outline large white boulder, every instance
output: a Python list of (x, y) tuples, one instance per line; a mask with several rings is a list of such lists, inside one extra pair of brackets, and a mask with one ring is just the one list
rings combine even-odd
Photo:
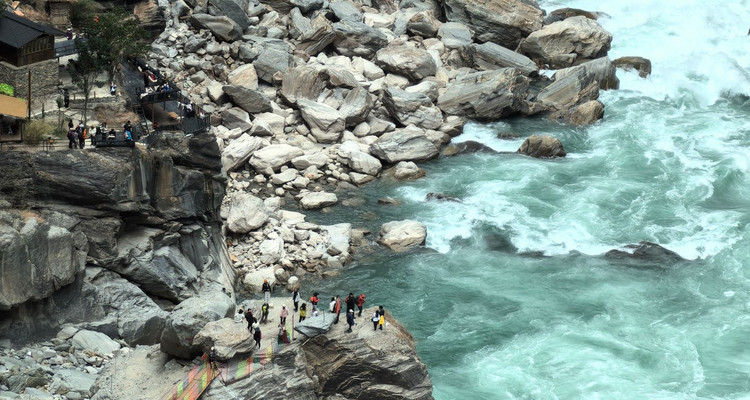
[(301, 115), (310, 128), (311, 133), (319, 143), (334, 143), (339, 139), (346, 126), (344, 118), (339, 111), (325, 104), (305, 99), (298, 99), (297, 103), (299, 107)]
[(92, 351), (101, 355), (113, 354), (115, 351), (119, 350), (121, 346), (104, 333), (87, 330), (80, 330), (72, 337), (71, 341), (74, 346), (79, 349)]
[(253, 152), (269, 144), (267, 140), (257, 137), (251, 136), (247, 134), (243, 134), (238, 138), (231, 141), (224, 149), (222, 153), (222, 163), (227, 171), (232, 171), (242, 166), (249, 159)]
[(193, 344), (205, 352), (209, 352), (212, 347), (215, 348), (217, 359), (222, 360), (228, 360), (238, 354), (250, 353), (253, 349), (255, 343), (245, 323), (238, 323), (230, 318), (223, 318), (221, 319), (207, 323), (198, 333), (193, 340)]
[(334, 193), (322, 192), (311, 192), (303, 197), (300, 201), (300, 203), (304, 209), (318, 209), (332, 205), (338, 203), (338, 198)]
[(277, 237), (275, 238), (267, 239), (261, 242), (259, 249), (260, 254), (259, 254), (258, 258), (260, 262), (266, 265), (273, 264), (280, 260), (283, 255), (284, 251), (283, 242), (282, 238)]
[(263, 200), (251, 194), (242, 192), (237, 192), (229, 196), (229, 213), (227, 219), (227, 229), (236, 233), (246, 233), (262, 227), (267, 222), (269, 217), (266, 211)]
[(382, 245), (387, 247), (396, 252), (406, 251), (410, 248), (424, 244), (426, 237), (426, 226), (419, 222), (411, 220), (405, 220), (401, 221), (394, 221), (386, 223), (382, 225), (378, 236), (377, 242)]
[(354, 141), (350, 140), (343, 143), (339, 148), (337, 153), (353, 171), (374, 176), (378, 174), (382, 168), (381, 162), (376, 158), (371, 155), (360, 150), (359, 144)]
[(201, 349), (193, 344), (193, 338), (207, 323), (224, 318), (233, 316), (235, 309), (234, 299), (224, 293), (218, 292), (189, 298), (178, 305), (172, 312), (167, 320), (161, 336), (161, 351), (171, 355), (183, 358), (191, 358), (202, 353)]
[(389, 163), (395, 163), (400, 161), (415, 160), (425, 160), (436, 156), (439, 151), (437, 147), (426, 136), (423, 130), (414, 126), (410, 126), (406, 128), (388, 132), (379, 137), (370, 147), (372, 154), (381, 159)]
[(273, 170), (277, 170), (283, 165), (289, 162), (296, 157), (302, 156), (304, 153), (303, 149), (287, 144), (273, 144), (253, 152), (249, 162), (257, 171), (262, 172), (269, 168)]

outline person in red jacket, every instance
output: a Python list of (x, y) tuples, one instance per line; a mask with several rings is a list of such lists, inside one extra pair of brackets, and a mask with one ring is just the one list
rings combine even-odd
[(318, 292), (314, 292), (310, 299), (310, 303), (312, 304), (312, 312), (315, 313), (318, 309), (317, 305), (319, 300), (318, 296)]
[(356, 301), (356, 305), (359, 311), (357, 315), (361, 317), (363, 309), (363, 306), (365, 302), (365, 296), (364, 294), (360, 294), (360, 296), (358, 296)]

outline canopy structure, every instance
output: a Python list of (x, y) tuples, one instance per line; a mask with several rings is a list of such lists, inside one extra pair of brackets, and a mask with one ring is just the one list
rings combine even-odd
[(0, 95), (0, 115), (4, 115), (9, 116), (16, 118), (26, 118), (28, 115), (28, 108), (27, 101), (24, 99), (9, 96), (5, 95)]

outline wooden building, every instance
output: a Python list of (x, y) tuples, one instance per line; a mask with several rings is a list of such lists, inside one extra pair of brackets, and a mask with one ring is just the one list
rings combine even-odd
[(4, 61), (14, 66), (19, 67), (55, 58), (54, 44), (55, 36), (65, 36), (63, 32), (16, 15), (10, 12), (4, 11), (0, 20), (0, 61)]
[(16, 95), (22, 97), (28, 97), (30, 80), (32, 99), (53, 94), (58, 91), (59, 79), (59, 70), (55, 50), (55, 36), (65, 36), (65, 33), (54, 28), (34, 22), (10, 12), (4, 11), (0, 17), (0, 83), (5, 83), (14, 87)]

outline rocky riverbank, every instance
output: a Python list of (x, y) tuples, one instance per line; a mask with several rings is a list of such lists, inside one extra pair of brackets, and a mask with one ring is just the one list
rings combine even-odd
[[(212, 132), (193, 136), (162, 134), (146, 149), (100, 149), (78, 152), (8, 153), (1, 163), (7, 179), (0, 186), (0, 234), (3, 274), (0, 278), (0, 322), (4, 351), (0, 369), (0, 399), (24, 391), (42, 398), (120, 398), (114, 384), (127, 388), (138, 373), (162, 377), (145, 386), (144, 399), (163, 393), (185, 372), (186, 361), (208, 349), (213, 341), (193, 341), (206, 325), (225, 323), (236, 311), (236, 295), (256, 296), (264, 279), (291, 290), (306, 274), (332, 275), (353, 260), (358, 246), (383, 246), (389, 251), (405, 251), (424, 243), (427, 233), (420, 221), (389, 221), (374, 235), (347, 222), (325, 226), (307, 220), (308, 209), (334, 213), (341, 204), (357, 205), (357, 188), (383, 176), (415, 180), (425, 175), (418, 162), (463, 151), (481, 150), (481, 145), (444, 148), (469, 119), (491, 120), (509, 116), (545, 117), (572, 124), (590, 124), (603, 116), (604, 105), (597, 100), (600, 89), (616, 89), (615, 64), (646, 71), (647, 63), (638, 58), (612, 63), (606, 55), (612, 38), (596, 21), (597, 14), (575, 10), (557, 10), (546, 15), (533, 1), (503, 0), (489, 4), (468, 0), (428, 2), (281, 0), (261, 1), (162, 1), (137, 9), (149, 17), (149, 26), (165, 26), (147, 59), (212, 116)], [(236, 398), (235, 393), (265, 393), (272, 398), (431, 398), (429, 379), (407, 332), (393, 320), (387, 337), (370, 334), (363, 322), (354, 335), (335, 330), (280, 353), (276, 363), (249, 380), (210, 390), (209, 398)], [(534, 157), (565, 156), (561, 143), (552, 137), (531, 136), (518, 151)], [(76, 341), (75, 336), (96, 336), (106, 349)], [(275, 390), (280, 378), (293, 377), (283, 390)]]
[[(596, 22), (597, 13), (568, 9), (546, 13), (533, 2), (504, 0), (489, 4), (466, 0), (411, 2), (354, 2), (348, 1), (244, 1), (174, 2), (164, 10), (165, 30), (153, 43), (149, 61), (182, 86), (184, 93), (211, 114), (229, 181), (222, 211), (230, 254), (247, 295), (257, 294), (264, 279), (291, 289), (305, 273), (323, 275), (352, 261), (352, 245), (376, 242), (398, 251), (424, 243), (425, 229), (416, 221), (393, 221), (373, 238), (364, 238), (368, 232), (346, 223), (324, 228), (306, 221), (306, 210), (332, 211), (343, 201), (356, 202), (356, 188), (386, 174), (403, 180), (424, 176), (416, 162), (438, 157), (443, 146), (461, 132), (466, 119), (490, 120), (511, 116), (538, 116), (578, 125), (590, 124), (603, 117), (604, 105), (597, 100), (600, 89), (618, 88), (614, 65), (646, 71), (647, 61), (634, 57), (613, 62), (606, 56), (613, 37)], [(532, 136), (518, 151), (538, 158), (566, 155), (556, 138)]]

